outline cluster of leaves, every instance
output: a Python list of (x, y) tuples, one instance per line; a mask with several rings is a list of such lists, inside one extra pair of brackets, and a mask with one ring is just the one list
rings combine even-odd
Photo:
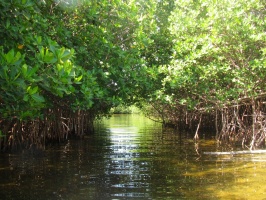
[(132, 104), (139, 101), (140, 97), (145, 98), (156, 87), (160, 87), (161, 76), (158, 80), (158, 65), (163, 65), (170, 61), (170, 55), (173, 47), (169, 31), (165, 25), (169, 24), (167, 18), (173, 8), (171, 3), (166, 3), (154, 1), (132, 0), (125, 1), (93, 0), (70, 1), (66, 0), (61, 1), (47, 0), (40, 1), (28, 0), (17, 0), (9, 1), (0, 0), (0, 35), (1, 39), (0, 44), (0, 105), (1, 119), (12, 119), (27, 120), (42, 116), (44, 109), (53, 109), (59, 107), (71, 110), (86, 110), (91, 112), (94, 116), (107, 113), (109, 109), (121, 103)]
[(265, 2), (260, 0), (253, 0), (248, 2), (244, 0), (231, 1), (227, 0), (217, 1), (208, 0), (198, 1), (194, 1), (181, 0), (175, 2), (175, 9), (172, 13), (169, 19), (170, 23), (169, 28), (173, 36), (174, 45), (173, 50), (173, 56), (170, 65), (160, 65), (159, 70), (164, 76), (161, 88), (155, 91), (156, 100), (165, 103), (171, 107), (184, 108), (187, 110), (208, 112), (208, 110), (220, 109), (229, 105), (236, 104), (243, 98), (248, 98), (252, 99), (265, 94), (265, 82), (266, 64), (265, 53), (266, 37), (265, 16), (266, 12), (265, 7)]
[(266, 12), (265, 7), (265, 2), (261, 0), (254, 0), (247, 2), (243, 0), (232, 1), (226, 0), (217, 1), (209, 0), (183, 0), (177, 1), (135, 0), (117, 1), (101, 0), (62, 1), (48, 0), (39, 1), (29, 0), (17, 0), (9, 1), (0, 0), (0, 37), (3, 38), (0, 42), (0, 105), (1, 119), (11, 119), (15, 117), (21, 120), (30, 119), (41, 117), (44, 109), (60, 107), (73, 111), (80, 110), (90, 111), (94, 116), (107, 113), (110, 108), (123, 103), (127, 105), (145, 102), (153, 106), (157, 105), (163, 116), (163, 109), (168, 109), (171, 114), (175, 113), (174, 109), (201, 111), (205, 112), (215, 109), (220, 109), (227, 105), (236, 103), (242, 98), (255, 98), (266, 94), (265, 87), (265, 57), (266, 29), (264, 20)]

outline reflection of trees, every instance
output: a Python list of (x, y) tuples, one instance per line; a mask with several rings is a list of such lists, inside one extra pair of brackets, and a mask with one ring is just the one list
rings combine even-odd
[[(218, 156), (202, 155), (202, 151), (214, 151), (216, 147), (214, 142), (199, 140), (195, 147), (194, 141), (187, 138), (179, 138), (186, 134), (179, 135), (176, 130), (166, 129), (162, 132), (161, 127), (141, 117), (136, 118), (131, 116), (122, 115), (114, 119), (103, 121), (101, 126), (95, 134), (89, 136), (82, 141), (72, 140), (66, 144), (48, 149), (42, 158), (28, 154), (23, 156), (11, 156), (7, 159), (0, 158), (0, 174), (2, 185), (9, 184), (11, 186), (0, 187), (1, 197), (17, 198), (19, 195), (23, 199), (39, 199), (38, 195), (48, 199), (101, 199), (120, 198), (125, 199), (133, 197), (137, 199), (219, 199), (246, 198), (240, 192), (245, 190), (248, 197), (256, 187), (258, 199), (262, 199), (264, 178), (265, 168), (265, 156), (237, 155), (231, 156)], [(11, 168), (2, 170), (2, 166), (8, 166)]]

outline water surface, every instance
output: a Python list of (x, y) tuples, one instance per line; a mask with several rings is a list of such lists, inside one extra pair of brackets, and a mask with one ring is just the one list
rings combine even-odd
[(88, 136), (83, 140), (70, 140), (65, 144), (49, 147), (43, 155), (33, 155), (28, 153), (18, 154), (0, 154), (0, 199), (35, 199), (68, 199), (72, 200), (93, 199), (97, 200), (126, 199), (254, 199), (266, 199), (266, 158), (266, 154), (240, 155), (204, 155), (203, 152), (210, 151), (220, 151), (224, 149), (217, 146), (214, 140), (200, 133), (201, 140), (197, 143), (192, 140), (193, 136), (187, 133), (180, 133), (176, 130), (170, 129), (162, 130), (161, 125), (139, 115), (115, 115), (109, 119), (104, 120), (96, 124), (96, 133)]

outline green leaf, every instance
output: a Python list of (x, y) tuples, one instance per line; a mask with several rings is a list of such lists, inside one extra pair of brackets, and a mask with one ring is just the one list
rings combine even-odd
[(28, 69), (27, 77), (31, 77), (39, 68), (39, 66), (35, 66), (35, 67), (29, 70)]
[(60, 72), (63, 68), (64, 66), (60, 64), (57, 64), (56, 67), (57, 67), (57, 71), (59, 71)]
[(32, 95), (31, 96), (35, 102), (40, 103), (46, 102), (45, 101), (44, 97), (40, 95), (37, 93), (36, 93)]
[(45, 51), (44, 47), (40, 47), (42, 48), (39, 48), (39, 54), (38, 54), (40, 59), (43, 60), (44, 59)]
[(70, 51), (69, 50), (65, 50), (62, 55), (60, 59), (65, 62), (66, 61), (70, 59), (71, 57), (72, 56)]
[[(15, 55), (14, 60), (13, 58), (13, 63), (11, 64), (19, 64), (21, 62), (20, 60), (22, 56), (20, 52), (17, 52)], [(19, 62), (19, 63), (15, 63), (18, 62)]]
[(54, 54), (56, 55), (56, 50), (55, 46), (51, 45), (50, 44), (49, 48), (53, 53)]
[(23, 100), (27, 102), (29, 99), (29, 95), (27, 93), (25, 96), (24, 94)]
[(46, 49), (45, 54), (43, 60), (44, 62), (49, 63), (56, 63), (57, 61), (57, 59), (52, 52), (51, 54), (48, 49)]
[(0, 69), (0, 76), (1, 78), (6, 80), (7, 82), (9, 78), (9, 77), (7, 73), (8, 69), (8, 67), (6, 66), (2, 66)]
[(10, 26), (10, 20), (7, 20), (6, 23), (6, 28), (8, 29)]
[(37, 41), (40, 45), (42, 41), (42, 37), (40, 36), (37, 37)]
[(27, 71), (28, 67), (25, 63), (22, 67), (22, 73), (25, 78), (27, 75)]
[(5, 53), (5, 58), (7, 63), (10, 64), (12, 64), (12, 62), (14, 58), (14, 49), (11, 49), (6, 55)]
[(29, 94), (31, 95), (35, 94), (38, 90), (38, 86), (35, 86), (34, 88), (30, 90)]
[(83, 75), (80, 76), (76, 78), (75, 77), (75, 82), (79, 82), (83, 77)]

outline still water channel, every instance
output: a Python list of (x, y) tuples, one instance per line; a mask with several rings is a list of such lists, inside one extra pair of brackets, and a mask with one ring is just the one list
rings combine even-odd
[(24, 153), (19, 155), (11, 154), (0, 154), (0, 199), (28, 200), (33, 199), (52, 199), (86, 200), (145, 199), (257, 199), (266, 199), (266, 154), (240, 155), (206, 155), (202, 152), (223, 150), (216, 145), (214, 140), (206, 136), (196, 144), (191, 140), (193, 136), (186, 133), (181, 134), (172, 129), (162, 130), (161, 125), (139, 115), (114, 115), (110, 119), (106, 119), (96, 124), (96, 133), (88, 136), (83, 140), (72, 140), (58, 146), (49, 147), (43, 155), (35, 155)]

